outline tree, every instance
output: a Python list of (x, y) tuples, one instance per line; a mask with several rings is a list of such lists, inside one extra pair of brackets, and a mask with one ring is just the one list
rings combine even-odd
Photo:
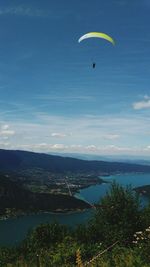
[(139, 199), (137, 195), (130, 186), (124, 187), (120, 185), (115, 182), (113, 182), (110, 189), (101, 201), (102, 208), (98, 208), (94, 217), (90, 224), (91, 230), (92, 235), (92, 227), (95, 234), (94, 238), (100, 241), (103, 241), (109, 244), (114, 242), (118, 240), (125, 242), (130, 242), (133, 238), (134, 233), (141, 228), (141, 221)]

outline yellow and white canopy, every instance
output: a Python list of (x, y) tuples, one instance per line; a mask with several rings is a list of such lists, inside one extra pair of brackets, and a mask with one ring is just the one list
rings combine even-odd
[(114, 45), (115, 45), (115, 42), (113, 38), (106, 34), (101, 32), (90, 32), (80, 37), (78, 41), (79, 43), (83, 40), (86, 39), (95, 37), (93, 38), (101, 38), (106, 40), (110, 42)]

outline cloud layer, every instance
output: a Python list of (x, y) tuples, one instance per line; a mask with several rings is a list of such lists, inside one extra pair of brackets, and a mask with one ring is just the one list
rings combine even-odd
[(0, 148), (18, 149), (29, 150), (40, 152), (68, 152), (89, 153), (103, 155), (110, 155), (114, 154), (119, 155), (123, 154), (134, 155), (138, 154), (142, 155), (146, 155), (150, 154), (150, 118), (148, 117), (122, 116), (99, 116), (87, 115), (71, 118), (64, 116), (50, 116), (45, 113), (37, 113), (35, 122), (30, 123), (25, 121), (9, 121), (5, 122), (1, 121), (0, 126)]

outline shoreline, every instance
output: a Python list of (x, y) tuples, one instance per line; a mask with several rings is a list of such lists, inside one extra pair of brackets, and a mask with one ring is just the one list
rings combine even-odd
[[(80, 208), (72, 210), (64, 209), (58, 209), (50, 211), (25, 211), (17, 211), (13, 213), (15, 214), (6, 214), (0, 215), (0, 221), (4, 221), (13, 218), (18, 218), (24, 216), (30, 215), (43, 214), (52, 214), (57, 215), (66, 214), (81, 213), (91, 209), (90, 205), (89, 208), (80, 209)], [(91, 186), (96, 185), (100, 185), (109, 183), (113, 182), (111, 180), (107, 180), (107, 177), (123, 175), (127, 175), (132, 174), (130, 175), (137, 174), (146, 174), (142, 172), (134, 172), (130, 173), (126, 172), (127, 173), (122, 173), (118, 172), (120, 173), (116, 173), (106, 174), (108, 173), (99, 176), (99, 177), (101, 181), (102, 182), (91, 185), (85, 186), (84, 187), (73, 192), (73, 197), (78, 198), (74, 195), (77, 193), (81, 194), (80, 190), (81, 191)], [(82, 200), (84, 201), (83, 198)], [(86, 200), (85, 201), (86, 203)]]
[(17, 219), (17, 218), (26, 216), (31, 215), (47, 214), (56, 215), (63, 215), (61, 214), (67, 215), (77, 213), (81, 213), (89, 210), (91, 209), (90, 207), (88, 208), (80, 209), (80, 208), (72, 210), (63, 209), (65, 210), (58, 209), (54, 211), (39, 211), (35, 212), (30, 211), (24, 212), (17, 212), (12, 215), (13, 214), (7, 215), (0, 215), (0, 221), (4, 221), (10, 219)]

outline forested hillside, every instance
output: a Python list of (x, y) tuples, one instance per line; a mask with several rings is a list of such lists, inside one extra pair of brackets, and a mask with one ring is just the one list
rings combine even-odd
[(90, 206), (86, 203), (84, 201), (80, 200), (68, 195), (63, 194), (35, 193), (32, 192), (26, 189), (22, 186), (21, 182), (16, 182), (12, 180), (6, 175), (0, 174), (0, 215), (8, 213), (8, 209), (11, 214), (12, 215), (19, 211), (22, 212), (28, 212), (51, 211), (64, 211), (89, 208)]

